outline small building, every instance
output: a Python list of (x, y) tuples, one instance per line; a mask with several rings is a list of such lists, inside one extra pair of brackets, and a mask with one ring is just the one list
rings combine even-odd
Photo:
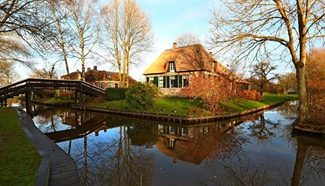
[(230, 78), (235, 82), (241, 84), (242, 89), (249, 90), (249, 83), (231, 72), (230, 70), (221, 64), (218, 60), (214, 58), (212, 54), (205, 50), (205, 48), (200, 44), (191, 45), (182, 47), (177, 47), (177, 43), (173, 43), (173, 48), (165, 50), (143, 73), (146, 79), (146, 82), (151, 82), (160, 87), (162, 92), (166, 95), (177, 95), (185, 87), (189, 86), (190, 82), (189, 83), (190, 76), (200, 73), (222, 75), (225, 77)]
[[(111, 72), (103, 70), (101, 71), (97, 69), (97, 65), (96, 67), (95, 65), (93, 69), (87, 67), (87, 71), (85, 73), (85, 80), (86, 82), (101, 88), (103, 89), (110, 88), (115, 88), (124, 87), (120, 84), (119, 80), (119, 76), (117, 72)], [(63, 80), (81, 80), (82, 74), (82, 72), (78, 71), (65, 75), (61, 76), (62, 81)], [(129, 75), (129, 86), (130, 86), (137, 83), (137, 81), (131, 77)]]

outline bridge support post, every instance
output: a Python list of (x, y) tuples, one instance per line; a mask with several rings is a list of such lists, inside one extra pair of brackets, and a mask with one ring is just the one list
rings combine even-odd
[(79, 103), (78, 102), (78, 92), (79, 91), (75, 90), (74, 101), (75, 104)]
[(30, 91), (26, 91), (25, 94), (26, 108), (27, 113), (30, 114), (32, 113), (32, 107), (31, 96), (31, 92)]

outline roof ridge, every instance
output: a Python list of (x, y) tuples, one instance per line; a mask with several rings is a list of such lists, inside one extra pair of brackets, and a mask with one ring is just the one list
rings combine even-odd
[(202, 44), (201, 43), (197, 43), (195, 44), (194, 44), (183, 46), (178, 47), (174, 49), (172, 48), (164, 50), (166, 51), (173, 50), (182, 49), (180, 48), (185, 48), (197, 45), (203, 47), (204, 48)]

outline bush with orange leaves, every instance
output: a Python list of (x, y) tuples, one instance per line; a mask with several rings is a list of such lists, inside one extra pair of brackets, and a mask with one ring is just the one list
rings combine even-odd
[(190, 83), (189, 87), (185, 88), (182, 93), (184, 97), (189, 97), (191, 101), (198, 99), (200, 99), (203, 104), (203, 107), (213, 113), (215, 113), (222, 110), (222, 105), (221, 107), (220, 102), (224, 102), (228, 101), (236, 96), (236, 84), (228, 79), (230, 78), (219, 75), (209, 75), (201, 73), (194, 76), (191, 76), (189, 80)]
[(307, 57), (308, 63), (306, 67), (307, 73), (307, 92), (309, 109), (311, 118), (316, 122), (318, 123), (325, 124), (325, 48), (320, 48), (322, 49), (314, 49), (309, 53)]
[(241, 90), (243, 91), (239, 91), (239, 96), (241, 99), (250, 100), (256, 101), (260, 101), (264, 98), (260, 95), (260, 93), (255, 90)]
[(74, 97), (74, 91), (69, 91), (71, 92), (67, 91), (60, 92), (60, 95), (58, 95), (62, 98), (67, 97), (71, 96), (69, 97)]

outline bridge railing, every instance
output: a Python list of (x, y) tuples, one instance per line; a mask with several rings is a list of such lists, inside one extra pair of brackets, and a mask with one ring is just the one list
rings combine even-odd
[(0, 100), (6, 99), (33, 89), (43, 88), (47, 87), (60, 88), (72, 88), (72, 90), (76, 90), (85, 93), (97, 96), (104, 95), (104, 90), (96, 86), (89, 84), (89, 83), (77, 80), (64, 80), (48, 79), (32, 78), (28, 78), (11, 84), (0, 88)]

